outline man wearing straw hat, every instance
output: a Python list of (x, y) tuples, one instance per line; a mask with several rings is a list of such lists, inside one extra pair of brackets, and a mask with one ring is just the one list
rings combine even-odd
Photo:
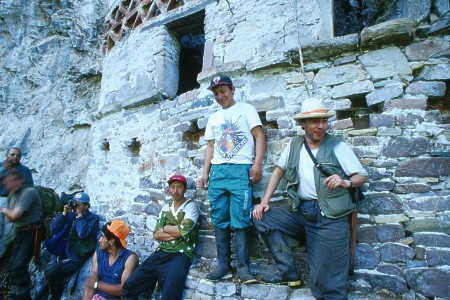
[[(254, 224), (275, 260), (279, 272), (261, 277), (261, 281), (273, 283), (287, 283), (294, 286), (300, 284), (300, 275), (296, 269), (292, 253), (285, 239), (284, 234), (296, 237), (306, 234), (306, 240), (310, 273), (310, 289), (316, 299), (346, 299), (346, 285), (349, 266), (349, 243), (350, 237), (349, 214), (356, 209), (347, 189), (357, 187), (365, 183), (368, 177), (366, 172), (349, 146), (327, 132), (329, 118), (333, 116), (326, 108), (320, 99), (308, 98), (302, 104), (301, 113), (293, 117), (304, 130), (304, 135), (294, 137), (283, 151), (271, 176), (261, 203), (253, 209)], [(271, 208), (269, 202), (283, 175), (287, 182), (286, 189), (289, 204)]]

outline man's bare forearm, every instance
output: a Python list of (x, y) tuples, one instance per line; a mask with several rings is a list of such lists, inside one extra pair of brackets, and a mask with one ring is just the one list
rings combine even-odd
[(266, 204), (268, 204), (273, 194), (277, 188), (279, 183), (284, 175), (285, 171), (278, 166), (276, 166), (271, 176), (267, 185), (265, 193), (262, 202)]

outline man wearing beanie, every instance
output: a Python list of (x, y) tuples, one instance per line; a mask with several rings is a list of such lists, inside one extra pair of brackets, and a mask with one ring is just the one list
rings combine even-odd
[(179, 174), (175, 174), (168, 179), (169, 191), (173, 200), (166, 204), (160, 212), (153, 234), (154, 239), (160, 242), (158, 249), (149, 256), (136, 270), (128, 279), (123, 286), (122, 295), (122, 300), (137, 300), (140, 294), (145, 293), (148, 299), (153, 292), (157, 283), (160, 289), (160, 300), (181, 300), (183, 297), (183, 292), (187, 275), (193, 259), (196, 244), (198, 236), (198, 219), (200, 211), (197, 203), (185, 197), (185, 193), (187, 189), (187, 181), (184, 175)]
[(130, 231), (127, 225), (122, 220), (114, 220), (105, 224), (101, 230), (101, 236), (99, 240), (99, 247), (93, 257), (92, 262), (92, 268), (90, 276), (86, 281), (84, 291), (83, 300), (89, 300), (93, 299), (97, 300), (106, 299), (120, 299), (122, 291), (122, 286), (138, 265), (138, 258), (135, 253), (127, 249), (127, 245), (125, 239)]

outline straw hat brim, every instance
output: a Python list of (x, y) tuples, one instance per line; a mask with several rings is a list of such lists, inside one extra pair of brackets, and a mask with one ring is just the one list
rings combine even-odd
[(301, 114), (294, 115), (293, 118), (295, 120), (313, 119), (320, 118), (318, 119), (326, 118), (328, 118), (327, 119), (332, 117), (335, 115), (332, 113), (309, 113), (311, 114), (299, 113)]

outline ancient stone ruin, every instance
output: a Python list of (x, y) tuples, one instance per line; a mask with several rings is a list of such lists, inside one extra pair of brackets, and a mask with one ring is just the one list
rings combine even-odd
[[(290, 0), (247, 1), (243, 0), (132, 0), (86, 1), (5, 0), (0, 2), (0, 103), (1, 127), (0, 148), (4, 150), (13, 145), (21, 147), (24, 153), (23, 163), (31, 168), (36, 182), (66, 192), (84, 188), (92, 197), (92, 209), (108, 220), (116, 218), (126, 221), (133, 228), (128, 240), (129, 247), (138, 253), (141, 261), (156, 249), (152, 234), (159, 211), (168, 198), (165, 193), (166, 179), (175, 172), (184, 173), (189, 179), (189, 196), (199, 203), (202, 211), (197, 260), (186, 282), (185, 299), (313, 299), (307, 286), (308, 268), (304, 244), (290, 239), (305, 284), (299, 289), (267, 284), (241, 285), (232, 278), (216, 283), (204, 279), (209, 267), (215, 264), (215, 248), (207, 194), (195, 185), (202, 173), (205, 144), (203, 137), (208, 117), (219, 108), (207, 87), (210, 79), (220, 71), (234, 78), (237, 100), (255, 105), (263, 122), (268, 148), (264, 163), (264, 180), (255, 187), (255, 198), (262, 196), (276, 160), (289, 139), (302, 131), (291, 117), (300, 111), (300, 103), (311, 95), (324, 99), (327, 107), (337, 112), (330, 124), (331, 131), (350, 144), (370, 175), (360, 210), (356, 254), (356, 268), (348, 283), (349, 296), (353, 299), (450, 299), (450, 183), (450, 122), (449, 93), (450, 71), (449, 2), (445, 0), (348, 1)], [(274, 270), (275, 266), (262, 242), (255, 233), (252, 239), (251, 266), (252, 271)], [(33, 265), (35, 287), (43, 277), (38, 266)], [(82, 286), (90, 267), (87, 263), (77, 284)], [(78, 288), (74, 295), (65, 294), (65, 299), (79, 299), (83, 289)], [(280, 188), (273, 199), (281, 204), (285, 199)]]

